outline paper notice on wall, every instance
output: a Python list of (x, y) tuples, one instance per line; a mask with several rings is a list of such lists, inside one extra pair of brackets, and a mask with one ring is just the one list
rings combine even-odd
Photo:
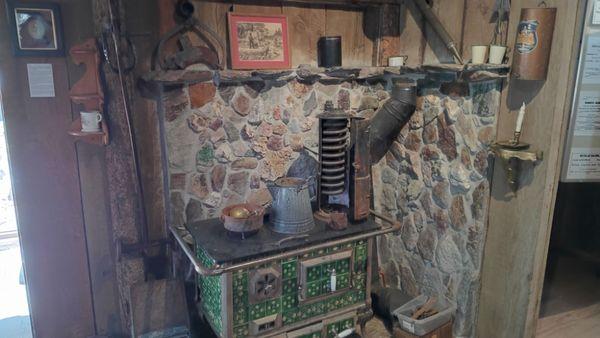
[(592, 21), (592, 25), (600, 25), (600, 0), (595, 0), (593, 10)]
[(584, 56), (584, 60), (582, 74), (582, 83), (587, 84), (600, 84), (600, 35), (591, 35), (587, 37), (587, 49)]
[(28, 78), (29, 87), (30, 91), (30, 97), (34, 98), (49, 97), (55, 97), (55, 91), (53, 73), (52, 64), (27, 64)]
[(580, 180), (600, 180), (600, 148), (572, 148), (568, 168), (567, 179)]
[(600, 92), (592, 91), (580, 91), (574, 126), (574, 136), (596, 136), (600, 135)]

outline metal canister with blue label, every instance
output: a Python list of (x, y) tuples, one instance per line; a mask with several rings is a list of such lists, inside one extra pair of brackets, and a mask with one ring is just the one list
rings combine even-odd
[(521, 17), (518, 25), (514, 49), (512, 69), (512, 76), (517, 79), (524, 80), (545, 80), (546, 78), (552, 43), (556, 14), (556, 8), (526, 8), (521, 10)]

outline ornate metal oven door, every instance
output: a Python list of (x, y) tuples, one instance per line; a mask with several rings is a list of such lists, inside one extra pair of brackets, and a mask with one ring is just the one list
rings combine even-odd
[(351, 288), (353, 260), (352, 248), (329, 255), (304, 260), (300, 261), (300, 271), (299, 300), (301, 304), (310, 301), (326, 298), (335, 294), (341, 293)]
[[(282, 274), (280, 265), (273, 265), (275, 266), (264, 268), (251, 270), (249, 273), (248, 288), (248, 303), (251, 305), (280, 298), (282, 293)], [(253, 320), (249, 322), (249, 331), (250, 335), (258, 335), (280, 328), (282, 324), (281, 314), (278, 308), (268, 311), (269, 315)]]

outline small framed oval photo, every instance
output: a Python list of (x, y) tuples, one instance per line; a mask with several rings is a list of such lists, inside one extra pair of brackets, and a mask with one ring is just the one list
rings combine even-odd
[(6, 5), (8, 18), (15, 55), (20, 56), (39, 56), (43, 57), (52, 56), (64, 56), (64, 49), (59, 4), (50, 2), (29, 2), (13, 0), (7, 0)]

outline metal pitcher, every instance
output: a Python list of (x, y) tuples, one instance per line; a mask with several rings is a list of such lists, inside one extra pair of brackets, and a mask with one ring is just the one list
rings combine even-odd
[(308, 188), (310, 179), (306, 179), (291, 177), (285, 177), (267, 184), (273, 199), (270, 215), (270, 226), (273, 231), (286, 234), (295, 234), (304, 233), (309, 231), (315, 226), (311, 205), (311, 201)]

